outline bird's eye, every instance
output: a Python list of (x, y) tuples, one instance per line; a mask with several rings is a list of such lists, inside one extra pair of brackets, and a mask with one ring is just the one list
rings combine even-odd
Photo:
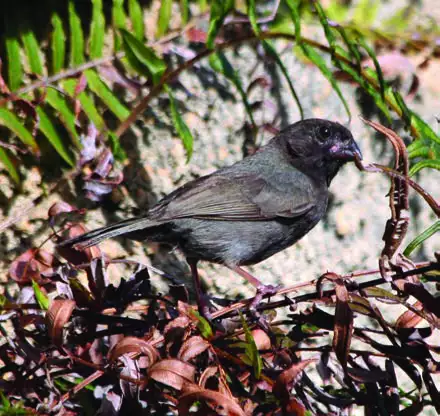
[(321, 140), (325, 140), (329, 139), (331, 135), (331, 131), (329, 127), (325, 126), (323, 126), (319, 128), (318, 133), (319, 137)]

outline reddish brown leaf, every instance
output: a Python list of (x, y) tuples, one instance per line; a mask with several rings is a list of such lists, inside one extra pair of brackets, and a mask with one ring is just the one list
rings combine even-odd
[(87, 79), (84, 72), (80, 75), (80, 76), (74, 90), (74, 97), (76, 98), (80, 93), (84, 91), (87, 85)]
[(204, 389), (194, 384), (186, 384), (182, 395), (180, 396), (177, 408), (179, 415), (186, 415), (190, 414), (190, 409), (194, 402), (200, 402), (207, 407), (208, 412), (210, 410), (221, 416), (246, 416), (244, 412), (234, 399), (216, 391)]
[(71, 316), (76, 305), (75, 301), (71, 300), (53, 300), (46, 314), (46, 319), (48, 331), (50, 337), (55, 345), (60, 347), (63, 343), (63, 328), (66, 323), (70, 321)]
[(285, 370), (279, 374), (273, 387), (273, 392), (276, 397), (284, 403), (288, 403), (290, 399), (290, 392), (293, 387), (299, 379), (302, 373), (307, 366), (313, 362), (319, 361), (316, 359), (308, 359), (295, 363)]
[(352, 379), (362, 383), (374, 383), (379, 381), (388, 380), (388, 373), (379, 369), (370, 370), (361, 368), (347, 368), (347, 372)]
[(186, 31), (186, 36), (189, 42), (200, 43), (206, 43), (207, 35), (208, 34), (204, 31), (193, 27)]
[(25, 284), (29, 283), (33, 280), (40, 284), (48, 283), (48, 280), (42, 277), (41, 274), (51, 269), (55, 262), (53, 255), (42, 249), (37, 249), (33, 248), (26, 251), (13, 261), (9, 269), (9, 276), (19, 284)]
[(157, 360), (159, 356), (157, 349), (147, 340), (141, 338), (133, 337), (125, 337), (111, 348), (108, 354), (108, 358), (110, 363), (114, 363), (122, 356), (129, 353), (136, 353), (145, 355), (148, 359), (148, 366), (153, 365)]
[(188, 382), (193, 383), (196, 369), (192, 365), (177, 359), (165, 359), (156, 363), (150, 368), (149, 377), (154, 380), (180, 391), (183, 385)]
[(98, 67), (99, 72), (102, 77), (115, 84), (117, 84), (130, 91), (133, 95), (137, 96), (143, 87), (141, 83), (135, 80), (127, 78), (123, 73), (110, 63), (106, 63)]
[[(397, 328), (413, 328), (417, 326), (422, 320), (423, 319), (421, 316), (410, 310), (406, 310), (403, 314), (402, 313), (396, 321), (395, 326)], [(423, 310), (423, 305), (419, 300), (412, 305), (415, 309), (419, 310)]]
[[(62, 247), (58, 246), (57, 250), (61, 256), (74, 265), (78, 265), (88, 263), (94, 258), (100, 257), (102, 256), (101, 251), (99, 247), (95, 246), (81, 250), (78, 250), (72, 247)], [(88, 230), (81, 224), (75, 224), (69, 228), (66, 238), (61, 239), (59, 242), (84, 234)]]
[(208, 341), (199, 336), (194, 336), (189, 338), (184, 342), (179, 351), (177, 358), (183, 361), (189, 361), (208, 349), (210, 345)]

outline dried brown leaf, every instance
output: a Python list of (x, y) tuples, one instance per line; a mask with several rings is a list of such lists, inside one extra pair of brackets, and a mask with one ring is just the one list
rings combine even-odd
[(206, 340), (199, 336), (192, 336), (185, 341), (181, 347), (177, 356), (180, 360), (185, 361), (189, 361), (205, 351), (210, 347), (210, 343)]
[(55, 345), (60, 347), (63, 343), (63, 327), (70, 319), (76, 304), (74, 300), (63, 300), (57, 299), (52, 301), (46, 315), (46, 321), (49, 335)]
[(152, 365), (156, 362), (159, 357), (159, 354), (156, 348), (151, 344), (149, 340), (144, 339), (130, 336), (131, 337), (126, 337), (121, 340), (111, 348), (108, 354), (108, 358), (110, 363), (114, 363), (122, 356), (129, 353), (135, 353), (145, 355), (148, 359), (148, 366)]
[(186, 415), (190, 414), (190, 409), (194, 402), (200, 402), (216, 414), (222, 416), (246, 416), (243, 410), (234, 399), (216, 391), (204, 389), (194, 384), (186, 384), (183, 393), (179, 398), (177, 409), (179, 415)]
[[(417, 326), (422, 320), (423, 319), (421, 316), (410, 310), (408, 310), (401, 314), (396, 321), (395, 326), (397, 328), (413, 328)], [(419, 300), (412, 305), (415, 309), (419, 310), (423, 310), (423, 305)]]
[(273, 387), (273, 392), (276, 397), (284, 403), (287, 404), (290, 399), (290, 392), (293, 386), (296, 384), (305, 368), (312, 363), (318, 361), (317, 359), (308, 359), (299, 362), (292, 365), (287, 369), (282, 372), (277, 378), (275, 383)]
[(150, 368), (149, 377), (154, 380), (180, 391), (183, 385), (188, 382), (193, 383), (195, 374), (196, 368), (190, 364), (177, 359), (165, 359), (156, 363)]
[(48, 279), (42, 277), (42, 274), (52, 268), (55, 263), (55, 259), (53, 255), (43, 249), (39, 249), (31, 248), (23, 253), (11, 263), (9, 270), (9, 276), (19, 284), (28, 284), (33, 280), (40, 284), (48, 283)]

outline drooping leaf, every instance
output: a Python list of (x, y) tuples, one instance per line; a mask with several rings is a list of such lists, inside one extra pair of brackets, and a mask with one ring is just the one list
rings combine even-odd
[(128, 108), (120, 102), (118, 98), (114, 94), (111, 90), (100, 78), (97, 73), (93, 70), (88, 70), (85, 72), (89, 88), (94, 92), (115, 115), (119, 120), (123, 121), (129, 116), (130, 112)]
[(81, 24), (81, 20), (75, 8), (75, 4), (74, 0), (69, 0), (68, 7), (69, 18), (70, 40), (70, 66), (74, 67), (84, 63), (84, 37), (82, 28)]
[(20, 46), (18, 40), (15, 36), (9, 36), (7, 33), (5, 40), (6, 48), (6, 52), (8, 67), (8, 84), (11, 91), (15, 91), (21, 86), (23, 79), (23, 71), (20, 53)]
[(229, 80), (230, 80), (237, 89), (241, 97), (247, 113), (252, 124), (254, 126), (256, 125), (253, 114), (250, 104), (248, 100), (248, 95), (245, 91), (239, 76), (237, 72), (224, 54), (220, 51), (210, 55), (209, 60), (210, 66), (217, 72), (225, 76)]
[(20, 183), (20, 177), (15, 165), (7, 153), (0, 144), (0, 166), (3, 165), (6, 170), (14, 181), (16, 184)]
[(124, 150), (121, 146), (119, 138), (112, 132), (108, 130), (108, 137), (110, 144), (111, 150), (115, 159), (119, 161), (123, 161), (127, 159), (127, 156)]
[(75, 122), (75, 116), (73, 112), (67, 103), (65, 98), (57, 91), (48, 87), (46, 95), (47, 101), (59, 114), (61, 120), (68, 131), (75, 145), (79, 148), (81, 147), (79, 136), (76, 129)]
[(58, 14), (55, 12), (52, 16), (51, 21), (53, 29), (51, 35), (52, 73), (59, 73), (64, 66), (65, 58), (65, 45), (66, 39), (62, 21)]
[(103, 48), (104, 44), (105, 32), (105, 17), (104, 19), (102, 0), (92, 0), (92, 18), (90, 28), (90, 36), (89, 53), (91, 58), (94, 59), (102, 57)]
[[(128, 31), (121, 29), (121, 33), (123, 38), (124, 48), (127, 54), (130, 64), (134, 64), (133, 66), (135, 70), (141, 69), (143, 74), (144, 75), (152, 79), (153, 83), (157, 84), (166, 69), (166, 64), (164, 60), (158, 57), (153, 49), (146, 46), (145, 44), (135, 37)], [(137, 62), (132, 62), (134, 57)]]
[(29, 130), (27, 130), (20, 119), (11, 111), (3, 107), (0, 107), (0, 125), (3, 125), (13, 132), (26, 146), (29, 146), (34, 153), (39, 153), (39, 148), (34, 138)]
[(138, 0), (129, 0), (128, 4), (129, 14), (132, 26), (133, 33), (136, 38), (140, 40), (144, 39), (145, 30), (144, 23), (143, 12)]
[(72, 167), (74, 166), (73, 158), (56, 127), (44, 109), (39, 105), (36, 110), (38, 114), (39, 118), (39, 129), (46, 137), (51, 144), (62, 158)]
[[(89, 120), (93, 122), (97, 129), (100, 130), (104, 128), (105, 124), (103, 119), (98, 109), (95, 104), (93, 97), (86, 91), (81, 91), (76, 97), (79, 101), (81, 105), (81, 108), (87, 116)], [(75, 88), (77, 83), (76, 79), (71, 78), (65, 80), (62, 84), (65, 91), (73, 98), (75, 93)]]
[(192, 309), (190, 309), (190, 314), (196, 317), (198, 322), (197, 323), (197, 328), (202, 336), (203, 338), (208, 339), (212, 338), (213, 334), (213, 331), (211, 326), (208, 320), (206, 319), (196, 311)]
[(167, 31), (168, 29), (171, 16), (172, 6), (172, 0), (162, 0), (160, 4), (161, 4), (159, 12), (158, 26), (157, 27), (156, 36), (159, 37), (163, 36)]
[[(425, 241), (432, 236), (437, 233), (440, 233), (440, 221), (435, 222), (435, 223), (425, 230), (411, 241), (405, 249), (403, 255), (408, 256), (420, 245)], [(440, 168), (440, 163), (439, 165), (439, 170)]]
[(349, 118), (351, 118), (351, 113), (348, 104), (345, 99), (333, 74), (328, 67), (323, 57), (312, 47), (302, 42), (301, 47), (303, 52), (316, 66), (330, 83), (340, 99), (343, 104)]
[(234, 0), (213, 0), (211, 3), (210, 16), (210, 20), (206, 44), (207, 48), (211, 49), (214, 47), (215, 39), (220, 28), (225, 18), (234, 6)]
[(172, 88), (166, 87), (170, 100), (170, 108), (173, 124), (182, 141), (184, 147), (187, 155), (187, 163), (190, 160), (193, 152), (193, 145), (194, 139), (190, 130), (178, 111), (175, 99), (172, 93)]
[(39, 45), (34, 32), (28, 29), (22, 33), (21, 37), (31, 72), (38, 75), (42, 76), (44, 75), (43, 64), (41, 57), (41, 53)]
[(182, 23), (185, 24), (188, 22), (189, 16), (189, 0), (180, 0), (180, 4), (182, 17)]
[(290, 11), (292, 20), (294, 24), (295, 28), (295, 32), (296, 42), (299, 44), (301, 41), (301, 20), (299, 11), (300, 1), (301, 0), (286, 0), (286, 3)]
[(330, 25), (327, 17), (324, 10), (321, 5), (319, 1), (315, 1), (314, 0), (313, 5), (318, 14), (319, 20), (324, 30), (324, 33), (331, 49), (335, 52), (336, 46), (336, 38), (332, 28)]
[(119, 51), (122, 46), (122, 40), (118, 29), (126, 29), (126, 17), (124, 9), (124, 0), (113, 0), (112, 15), (113, 26), (115, 30), (114, 33), (114, 47), (115, 51)]

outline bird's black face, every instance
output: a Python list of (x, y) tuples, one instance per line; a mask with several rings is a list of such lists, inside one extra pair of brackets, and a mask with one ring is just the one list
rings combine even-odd
[(286, 149), (292, 160), (292, 164), (300, 169), (304, 167), (308, 171), (312, 171), (316, 168), (316, 174), (321, 173), (326, 179), (329, 184), (341, 166), (346, 162), (355, 160), (357, 158), (362, 159), (361, 152), (350, 131), (346, 128), (338, 123), (333, 122), (321, 119), (307, 119), (294, 124), (282, 132), (279, 137), (280, 141), (285, 143)]

